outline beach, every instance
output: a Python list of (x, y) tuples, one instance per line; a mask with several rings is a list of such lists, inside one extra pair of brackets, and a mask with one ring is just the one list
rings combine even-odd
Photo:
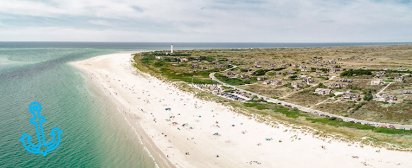
[(117, 53), (108, 55), (103, 55), (80, 61), (69, 63), (81, 71), (86, 81), (116, 106), (114, 112), (119, 114), (135, 133), (136, 139), (145, 146), (159, 167), (266, 167), (291, 168), (314, 167), (324, 168), (335, 167), (339, 168), (354, 167), (391, 167), (408, 168), (412, 167), (412, 152), (393, 151), (329, 138), (320, 138), (308, 131), (281, 124), (269, 124), (258, 122), (254, 118), (240, 114), (218, 103), (202, 100), (189, 93), (183, 92), (171, 84), (137, 71), (132, 65), (131, 53)]

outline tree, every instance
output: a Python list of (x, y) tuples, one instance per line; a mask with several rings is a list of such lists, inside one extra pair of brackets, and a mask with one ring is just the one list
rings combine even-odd
[(365, 95), (363, 99), (366, 101), (370, 101), (374, 98), (373, 97), (371, 90), (369, 90), (365, 92)]

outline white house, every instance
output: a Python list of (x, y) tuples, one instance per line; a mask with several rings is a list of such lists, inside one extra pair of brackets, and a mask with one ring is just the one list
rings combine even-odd
[(395, 77), (395, 81), (398, 82), (404, 82), (405, 81), (405, 77), (403, 76), (398, 76), (400, 77)]
[(378, 85), (381, 85), (383, 83), (382, 79), (374, 79), (376, 80), (372, 80), (370, 84), (371, 85), (376, 85), (374, 86)]
[(319, 95), (328, 95), (332, 93), (332, 90), (330, 89), (321, 88), (317, 88), (316, 90), (315, 88), (315, 93)]

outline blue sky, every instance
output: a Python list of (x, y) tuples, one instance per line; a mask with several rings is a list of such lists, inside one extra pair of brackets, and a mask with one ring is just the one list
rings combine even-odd
[(114, 0), (0, 0), (0, 41), (113, 41), (168, 42), (406, 42), (412, 42), (412, 0), (253, 0)]

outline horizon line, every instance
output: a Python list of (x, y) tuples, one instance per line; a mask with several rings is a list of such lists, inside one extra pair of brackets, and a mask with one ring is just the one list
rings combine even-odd
[(351, 42), (347, 41), (343, 42), (258, 42), (254, 41), (250, 42), (245, 41), (237, 42), (229, 41), (225, 42), (211, 41), (192, 41), (194, 42), (186, 41), (175, 42), (159, 41), (146, 41), (148, 42), (142, 41), (0, 41), (0, 43), (14, 42), (18, 43), (19, 42), (25, 43), (23, 42), (43, 43), (49, 42), (64, 43), (254, 43), (279, 44), (306, 44), (304, 43), (311, 44), (334, 43), (378, 43), (412, 43), (412, 41), (390, 41), (370, 42), (366, 41), (358, 42)]

